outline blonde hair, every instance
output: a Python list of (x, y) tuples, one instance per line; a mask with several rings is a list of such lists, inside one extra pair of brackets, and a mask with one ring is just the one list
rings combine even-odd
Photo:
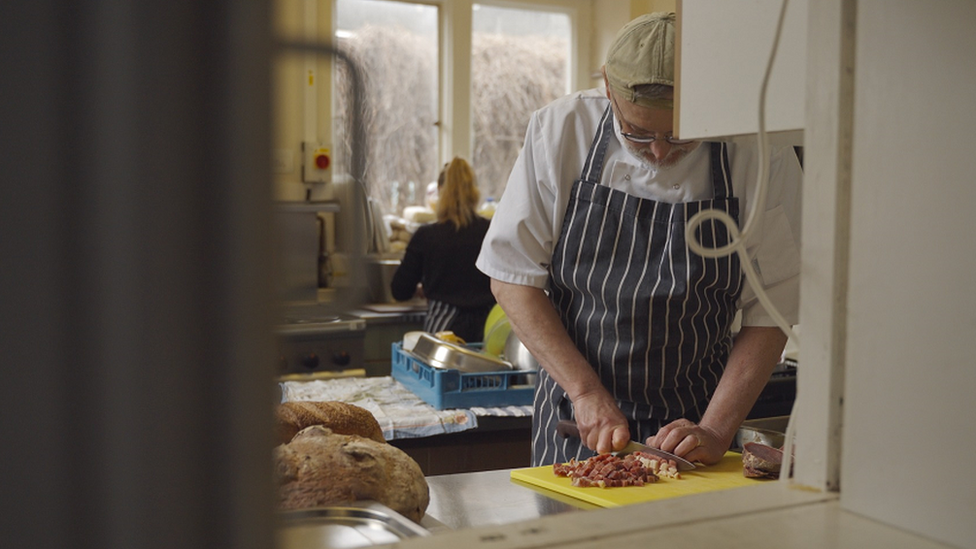
[(438, 198), (436, 210), (438, 222), (451, 221), (457, 230), (466, 226), (472, 222), (476, 214), (476, 208), (480, 198), (473, 169), (466, 161), (459, 157), (455, 157), (452, 161), (445, 165), (438, 179)]

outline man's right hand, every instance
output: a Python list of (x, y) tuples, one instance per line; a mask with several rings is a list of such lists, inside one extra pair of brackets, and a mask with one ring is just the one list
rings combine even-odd
[(516, 335), (545, 370), (568, 395), (574, 406), (575, 416), (583, 444), (589, 448), (600, 453), (607, 453), (622, 449), (630, 439), (628, 424), (610, 393), (602, 384), (596, 372), (579, 351), (568, 335), (549, 299), (543, 289), (507, 283), (492, 278), (491, 287), (498, 302), (505, 312)]
[(630, 434), (627, 421), (614, 400), (606, 390), (601, 387), (597, 390), (577, 397), (573, 402), (575, 419), (581, 440), (586, 447), (600, 454), (604, 454), (621, 450), (630, 440)]

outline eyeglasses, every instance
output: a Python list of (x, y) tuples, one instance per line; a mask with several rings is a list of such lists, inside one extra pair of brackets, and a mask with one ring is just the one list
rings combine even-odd
[[(630, 142), (637, 144), (649, 144), (654, 142), (658, 139), (655, 135), (640, 134), (636, 134), (625, 132), (621, 130), (621, 135)], [(695, 140), (684, 140), (676, 139), (671, 135), (666, 135), (663, 140), (672, 145), (683, 145), (692, 143)], [(620, 122), (625, 123), (629, 126), (634, 126), (621, 117), (619, 108), (611, 92), (610, 98), (615, 110), (615, 114)]]

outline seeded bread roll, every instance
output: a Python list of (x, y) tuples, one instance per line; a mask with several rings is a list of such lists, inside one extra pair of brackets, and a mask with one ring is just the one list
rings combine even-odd
[(380, 442), (385, 442), (380, 426), (373, 415), (366, 409), (347, 403), (335, 401), (312, 402), (300, 401), (279, 404), (276, 409), (276, 428), (280, 443), (287, 443), (301, 430), (314, 425), (323, 425), (338, 434), (356, 435)]
[(274, 451), (275, 474), (278, 486), (278, 508), (285, 510), (341, 505), (361, 500), (377, 501), (419, 524), (429, 503), (429, 489), (420, 466), (403, 451), (392, 445), (354, 435), (339, 435), (322, 426), (312, 426), (301, 431), (289, 443), (278, 446)]

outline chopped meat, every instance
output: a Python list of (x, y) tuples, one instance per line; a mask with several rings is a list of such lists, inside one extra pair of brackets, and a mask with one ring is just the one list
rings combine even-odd
[(678, 473), (677, 463), (673, 460), (667, 460), (657, 456), (639, 451), (632, 454), (640, 459), (644, 466), (649, 468), (654, 473), (660, 477), (665, 477), (677, 479), (681, 478), (679, 471)]
[(642, 457), (635, 455), (620, 457), (610, 454), (604, 454), (595, 456), (583, 461), (572, 459), (566, 463), (557, 463), (553, 465), (554, 475), (571, 478), (573, 486), (582, 487), (609, 487), (642, 486), (648, 483), (658, 482), (659, 478)]

